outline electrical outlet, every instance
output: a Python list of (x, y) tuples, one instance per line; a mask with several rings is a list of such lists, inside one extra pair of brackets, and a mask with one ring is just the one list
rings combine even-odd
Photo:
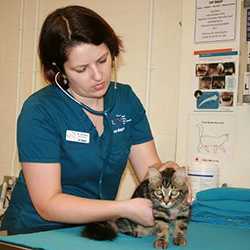
[(250, 94), (247, 94), (243, 95), (243, 103), (249, 103), (250, 105)]
[(2, 184), (0, 188), (1, 188), (0, 193), (0, 213), (2, 213), (6, 210), (9, 205), (9, 203), (11, 196), (13, 190), (15, 185), (16, 181), (17, 178), (13, 176), (4, 176)]
[(3, 179), (3, 183), (6, 182), (9, 189), (10, 188), (11, 188), (15, 185), (16, 181), (16, 177), (12, 176), (4, 176)]

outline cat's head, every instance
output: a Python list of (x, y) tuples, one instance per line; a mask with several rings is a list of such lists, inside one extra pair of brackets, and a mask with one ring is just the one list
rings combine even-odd
[(148, 172), (149, 176), (149, 187), (152, 201), (155, 204), (165, 208), (171, 208), (185, 199), (188, 192), (186, 171), (185, 167), (179, 167), (175, 169), (171, 168), (166, 168), (165, 170), (161, 171), (154, 167), (150, 167)]

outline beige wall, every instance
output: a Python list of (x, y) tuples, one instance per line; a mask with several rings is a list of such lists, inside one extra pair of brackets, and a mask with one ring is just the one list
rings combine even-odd
[[(0, 173), (5, 174), (10, 173), (15, 160), (15, 135), (13, 132), (15, 128), (16, 111), (18, 108), (17, 103), (19, 98), (18, 93), (18, 87), (20, 80), (18, 72), (20, 70), (18, 61), (20, 57), (19, 56), (20, 46), (19, 42), (20, 28), (19, 21), (20, 2), (11, 2), (5, 1), (1, 3), (1, 20), (0, 24), (1, 36), (2, 38), (0, 44), (0, 66), (2, 90), (0, 96), (1, 129), (0, 136), (1, 140), (0, 149), (1, 154), (0, 161)], [(10, 16), (9, 9), (13, 9), (13, 15)]]
[[(240, 73), (244, 72), (246, 70), (244, 63), (246, 56), (244, 37), (244, 31), (241, 35), (241, 33), (245, 28), (245, 24), (243, 18), (244, 11), (242, 6), (243, 0), (237, 0), (237, 13), (236, 38), (234, 41), (222, 42), (214, 42), (202, 44), (195, 44), (193, 40), (195, 16), (195, 0), (189, 0), (187, 1), (183, 1), (183, 13), (182, 38), (181, 52), (182, 50), (180, 69), (179, 107), (178, 116), (178, 124), (177, 143), (176, 160), (182, 164), (192, 164), (188, 160), (189, 157), (188, 152), (188, 142), (189, 130), (188, 125), (189, 119), (193, 112), (192, 100), (193, 96), (193, 74), (194, 70), (193, 57), (192, 51), (196, 49), (232, 48), (237, 50), (241, 50), (240, 59)], [(242, 98), (240, 96), (242, 89), (242, 76), (239, 82), (239, 102), (232, 113), (226, 115), (231, 115), (233, 131), (231, 135), (232, 152), (228, 159), (226, 159), (226, 165), (220, 169), (220, 183), (227, 183), (232, 186), (250, 187), (250, 149), (249, 145), (250, 139), (250, 105), (242, 105), (240, 102)], [(213, 115), (218, 117), (224, 114), (218, 113)]]
[[(123, 57), (118, 76), (119, 81), (129, 82), (133, 87), (146, 107), (155, 137), (158, 149), (162, 160), (176, 160), (185, 166), (188, 162), (188, 120), (192, 110), (190, 99), (193, 95), (192, 90), (193, 59), (192, 52), (196, 45), (193, 42), (195, 7), (195, 0), (129, 0), (125, 1), (119, 0), (19, 0), (0, 0), (0, 14), (1, 18), (0, 27), (1, 36), (0, 45), (0, 71), (2, 86), (0, 97), (1, 128), (0, 133), (1, 142), (0, 147), (0, 175), (17, 174), (19, 169), (15, 141), (15, 130), (16, 118), (23, 102), (27, 96), (44, 85), (39, 73), (39, 63), (36, 56), (38, 35), (42, 21), (48, 13), (58, 7), (70, 4), (80, 4), (93, 8), (107, 19), (124, 41), (126, 51)], [(233, 113), (234, 125), (234, 136), (232, 160), (222, 171), (221, 182), (226, 182), (232, 185), (250, 187), (250, 149), (249, 145), (250, 137), (249, 125), (250, 121), (250, 106), (244, 106), (238, 105)], [(217, 43), (198, 45), (199, 48), (238, 47), (240, 43), (239, 35), (240, 25), (239, 18), (241, 13), (238, 7), (237, 38), (234, 42)], [(119, 197), (128, 197), (136, 185), (129, 171), (125, 173), (125, 177)]]
[[(162, 160), (174, 160), (176, 151), (176, 138), (179, 80), (180, 39), (181, 35), (181, 29), (179, 24), (181, 19), (181, 0), (129, 0), (125, 1), (119, 0), (88, 0), (84, 1), (70, 0), (0, 0), (0, 14), (1, 18), (0, 31), (4, 35), (0, 42), (0, 73), (3, 87), (0, 93), (1, 123), (0, 137), (2, 142), (0, 146), (0, 176), (4, 175), (17, 174), (19, 169), (15, 140), (15, 134), (16, 118), (26, 97), (44, 85), (39, 73), (39, 64), (36, 53), (38, 36), (40, 28), (45, 16), (56, 8), (71, 4), (81, 4), (94, 9), (107, 19), (124, 41), (125, 50), (118, 76), (119, 81), (130, 83), (140, 97), (146, 108)], [(125, 181), (118, 197), (129, 196), (134, 188), (135, 184), (129, 172), (125, 172)]]

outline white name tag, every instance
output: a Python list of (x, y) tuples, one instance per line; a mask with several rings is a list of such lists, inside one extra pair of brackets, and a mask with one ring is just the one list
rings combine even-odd
[(85, 132), (81, 132), (69, 130), (67, 130), (66, 133), (66, 140), (69, 141), (77, 142), (82, 143), (89, 143), (90, 139), (90, 134)]

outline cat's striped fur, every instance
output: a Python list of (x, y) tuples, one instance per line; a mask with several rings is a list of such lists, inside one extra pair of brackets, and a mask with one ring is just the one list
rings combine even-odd
[(156, 236), (154, 243), (154, 247), (163, 249), (167, 248), (170, 234), (170, 225), (174, 225), (173, 232), (173, 241), (175, 245), (186, 245), (186, 232), (188, 224), (188, 220), (190, 215), (190, 207), (187, 201), (188, 190), (185, 169), (180, 167), (175, 170), (171, 168), (168, 168), (160, 172), (156, 168), (152, 167), (149, 170), (149, 178), (142, 182), (135, 191), (132, 197), (142, 197), (150, 199), (153, 204), (153, 212), (155, 221), (155, 225), (151, 227), (146, 227), (124, 218), (121, 218), (114, 222), (104, 222), (87, 224), (82, 233), (86, 237), (98, 240), (111, 240), (115, 238), (118, 232), (128, 234), (137, 237), (152, 234)]

